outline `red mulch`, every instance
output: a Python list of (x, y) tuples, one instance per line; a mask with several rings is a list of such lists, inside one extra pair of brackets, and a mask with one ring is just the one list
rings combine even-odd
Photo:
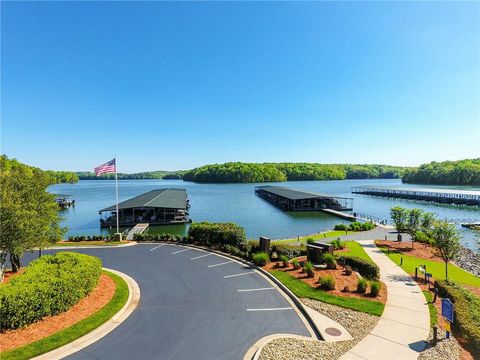
[(2, 283), (6, 283), (10, 281), (13, 278), (23, 273), (24, 269), (25, 268), (21, 268), (17, 273), (14, 273), (10, 270), (4, 272), (4, 278)]
[(22, 329), (10, 330), (0, 333), (0, 348), (2, 352), (10, 350), (34, 342), (69, 327), (93, 314), (103, 307), (110, 301), (114, 294), (116, 289), (116, 283), (108, 276), (102, 273), (95, 289), (92, 290), (89, 295), (82, 299), (69, 310), (63, 313), (43, 319)]
[(427, 244), (417, 243), (419, 242), (413, 242), (413, 251), (412, 248), (412, 242), (402, 242), (379, 240), (375, 240), (375, 244), (378, 246), (389, 246), (391, 250), (395, 250), (400, 252), (405, 255), (417, 257), (433, 261), (437, 261), (442, 262), (442, 259), (434, 255), (433, 247)]
[[(337, 265), (337, 269), (333, 270), (329, 269), (314, 270), (314, 277), (310, 278), (305, 274), (301, 272), (303, 270), (295, 270), (291, 264), (288, 268), (280, 267), (276, 267), (276, 262), (271, 262), (263, 267), (266, 271), (277, 270), (286, 272), (298, 279), (315, 288), (319, 287), (318, 282), (319, 278), (330, 274), (335, 280), (335, 289), (326, 291), (329, 293), (337, 296), (348, 297), (354, 297), (378, 301), (385, 304), (387, 299), (387, 292), (386, 287), (383, 283), (379, 294), (376, 298), (372, 298), (368, 293), (370, 291), (368, 287), (366, 294), (361, 294), (356, 292), (358, 277), (354, 272), (349, 276), (346, 275), (343, 269), (340, 265)], [(349, 291), (343, 292), (346, 285), (349, 289)], [(299, 260), (303, 260), (302, 258), (298, 258)]]

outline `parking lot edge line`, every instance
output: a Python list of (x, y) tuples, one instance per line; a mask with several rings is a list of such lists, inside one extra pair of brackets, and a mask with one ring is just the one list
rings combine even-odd
[(236, 291), (241, 292), (249, 292), (260, 291), (271, 290), (275, 290), (275, 288), (273, 287), (268, 287), (264, 288), (260, 288), (246, 289), (239, 289)]
[(209, 268), (216, 267), (216, 266), (220, 266), (234, 262), (235, 261), (232, 260), (224, 262), (211, 265), (208, 265)]
[(250, 271), (252, 272), (247, 272), (236, 274), (228, 275), (224, 276), (224, 278), (228, 278), (240, 276), (246, 275), (257, 274), (255, 271)]

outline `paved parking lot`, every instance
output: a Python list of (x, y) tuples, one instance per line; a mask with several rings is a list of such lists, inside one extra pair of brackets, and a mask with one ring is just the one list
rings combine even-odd
[[(101, 258), (105, 267), (119, 270), (133, 277), (141, 288), (141, 300), (137, 309), (127, 320), (101, 340), (70, 356), (69, 359), (242, 359), (248, 348), (263, 336), (279, 333), (286, 333), (309, 336), (308, 330), (288, 301), (261, 275), (243, 264), (212, 253), (170, 244), (142, 244), (134, 246), (121, 248), (72, 250), (97, 256)], [(33, 258), (35, 254), (26, 254), (26, 260)]]

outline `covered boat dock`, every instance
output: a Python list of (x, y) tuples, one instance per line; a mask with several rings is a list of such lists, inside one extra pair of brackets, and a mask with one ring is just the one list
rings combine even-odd
[[(184, 223), (189, 222), (188, 213), (189, 201), (185, 189), (164, 188), (166, 189), (157, 189), (137, 196), (122, 202), (118, 203), (119, 213), (119, 225), (129, 227), (138, 224), (161, 225)], [(104, 216), (100, 220), (101, 227), (110, 227), (116, 225), (116, 205), (112, 205), (99, 211), (99, 214)]]
[(480, 191), (472, 190), (441, 189), (427, 188), (387, 187), (367, 186), (352, 187), (352, 193), (376, 196), (407, 199), (414, 200), (428, 201), (446, 204), (480, 206)]
[(267, 185), (265, 186), (257, 186), (255, 189), (255, 194), (260, 197), (271, 203), (277, 207), (285, 211), (315, 211), (329, 209), (340, 211), (345, 211), (352, 210), (353, 206), (353, 199), (349, 198), (303, 191), (280, 186), (273, 186)]

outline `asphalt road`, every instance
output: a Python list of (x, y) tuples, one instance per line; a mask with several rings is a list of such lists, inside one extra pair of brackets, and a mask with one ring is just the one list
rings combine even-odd
[[(133, 277), (140, 286), (141, 298), (139, 306), (127, 320), (106, 336), (88, 347), (68, 357), (72, 359), (242, 359), (248, 348), (263, 336), (279, 333), (286, 333), (309, 336), (307, 329), (297, 314), (277, 290), (271, 289), (272, 285), (260, 275), (245, 266), (214, 254), (206, 256), (206, 252), (173, 245), (142, 244), (124, 248), (67, 250), (61, 251), (77, 251), (101, 257), (104, 267), (121, 271)], [(34, 254), (26, 254), (24, 262), (32, 258)]]

